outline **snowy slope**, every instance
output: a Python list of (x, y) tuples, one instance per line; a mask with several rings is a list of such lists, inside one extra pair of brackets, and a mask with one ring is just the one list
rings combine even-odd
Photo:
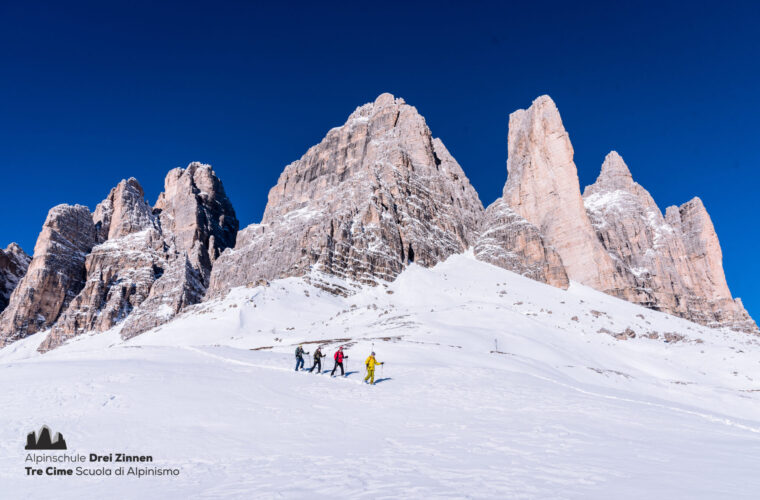
[[(79, 338), (43, 356), (35, 351), (45, 331), (0, 350), (0, 482), (4, 498), (73, 498), (111, 495), (116, 487), (126, 498), (298, 498), (310, 493), (363, 498), (758, 498), (760, 476), (760, 351), (757, 337), (710, 329), (624, 302), (575, 283), (565, 292), (475, 260), (471, 255), (458, 255), (430, 270), (412, 266), (388, 286), (368, 287), (347, 298), (330, 295), (295, 278), (274, 282), (268, 287), (234, 289), (227, 298), (196, 306), (170, 323), (123, 343), (115, 331)], [(118, 451), (155, 455), (155, 466), (181, 468), (179, 477), (27, 477), (23, 475), (26, 433), (45, 424), (66, 437), (70, 453)], [(302, 341), (311, 353), (321, 340), (329, 357), (339, 344), (349, 344), (346, 379), (293, 371), (293, 347)], [(361, 384), (363, 362), (373, 345), (383, 366), (374, 387)], [(637, 335), (625, 341), (613, 337), (629, 328)]]

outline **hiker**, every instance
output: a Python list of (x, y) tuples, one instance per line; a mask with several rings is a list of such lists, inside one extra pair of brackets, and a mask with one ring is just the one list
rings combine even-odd
[(295, 351), (296, 363), (295, 371), (299, 371), (299, 368), (303, 368), (304, 366), (304, 357), (303, 359), (304, 354), (309, 354), (308, 352), (304, 352), (303, 346), (299, 345)]
[(372, 352), (365, 362), (365, 364), (367, 371), (367, 375), (364, 380), (365, 384), (369, 379), (372, 386), (375, 384), (374, 376), (375, 370), (376, 365), (383, 365), (383, 362), (378, 362), (375, 357), (375, 352)]
[(335, 352), (334, 356), (335, 364), (333, 369), (331, 373), (331, 377), (335, 375), (336, 370), (340, 365), (341, 375), (344, 376), (344, 370), (343, 361), (349, 357), (343, 353), (343, 348), (342, 346)]
[(321, 346), (315, 350), (314, 356), (314, 360), (313, 365), (309, 371), (310, 372), (312, 372), (316, 367), (317, 369), (317, 373), (318, 375), (321, 371), (321, 358), (325, 358), (327, 356), (323, 354), (321, 350)]

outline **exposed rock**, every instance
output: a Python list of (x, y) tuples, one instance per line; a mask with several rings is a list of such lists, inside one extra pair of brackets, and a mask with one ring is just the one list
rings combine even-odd
[(85, 258), (96, 242), (96, 230), (87, 207), (79, 205), (58, 205), (49, 212), (35, 246), (34, 255), (26, 274), (12, 294), (7, 308), (0, 315), (0, 341), (4, 344), (27, 336), (49, 327), (57, 320), (59, 315), (82, 288), (85, 282)]
[(382, 94), (374, 102), (357, 108), (344, 125), (330, 130), (321, 143), (309, 149), (302, 158), (286, 167), (277, 184), (269, 193), (269, 200), (261, 223), (252, 225), (240, 232), (235, 249), (222, 254), (213, 269), (209, 293), (213, 295), (259, 280), (322, 273), (373, 285), (382, 280), (392, 280), (411, 262), (429, 267), (468, 248), (474, 240), (483, 210), (480, 200), (462, 170), (440, 141), (433, 138), (423, 118), (415, 108), (389, 94)]
[(626, 283), (626, 288), (617, 294), (632, 302), (654, 309), (682, 316), (687, 314), (686, 297), (689, 293), (681, 276), (689, 272), (680, 258), (685, 252), (681, 239), (674, 229), (666, 222), (656, 204), (648, 192), (634, 181), (628, 168), (621, 157), (614, 151), (606, 156), (600, 174), (595, 183), (586, 188), (583, 195), (586, 210), (602, 244), (615, 261), (621, 277)]
[(599, 290), (616, 295), (625, 286), (619, 277), (611, 258), (600, 243), (583, 206), (576, 166), (573, 161), (574, 151), (555, 104), (548, 96), (541, 96), (526, 110), (518, 110), (510, 115), (508, 142), (508, 177), (503, 193), (503, 201), (518, 214), (537, 227), (544, 238), (559, 254), (569, 277)]
[(43, 352), (56, 347), (72, 337), (87, 332), (106, 331), (122, 321), (148, 297), (157, 278), (161, 276), (166, 262), (163, 250), (164, 243), (158, 231), (152, 227), (142, 231), (110, 240), (94, 247), (86, 259), (87, 281), (83, 289), (71, 302), (69, 306), (61, 316), (39, 348)]
[(486, 209), (479, 236), (474, 247), (474, 254), (478, 259), (559, 288), (567, 289), (570, 284), (559, 254), (546, 242), (536, 227), (517, 214), (500, 198)]
[(740, 304), (732, 299), (723, 272), (720, 246), (711, 221), (698, 197), (679, 208), (670, 207), (665, 218), (649, 193), (634, 181), (628, 168), (620, 155), (613, 151), (605, 159), (600, 175), (594, 184), (586, 188), (583, 195), (586, 209), (602, 244), (613, 258), (628, 288), (618, 295), (638, 304), (682, 317), (709, 326), (727, 326), (741, 331), (756, 332), (757, 327)]
[(619, 340), (627, 340), (629, 339), (636, 338), (636, 334), (634, 330), (633, 330), (629, 327), (628, 327), (622, 332), (620, 332), (616, 334), (614, 334), (614, 337)]
[(121, 181), (97, 207), (92, 216), (100, 244), (95, 246), (86, 258), (85, 264), (87, 280), (83, 288), (70, 303), (39, 348), (43, 352), (58, 346), (68, 339), (85, 332), (106, 331), (121, 321), (146, 299), (154, 282), (165, 266), (164, 243), (157, 218), (152, 214), (152, 210), (144, 199), (144, 192), (137, 179), (131, 178)]
[(5, 250), (0, 249), (0, 313), (4, 310), (8, 304), (11, 294), (25, 274), (32, 258), (24, 252), (18, 244), (12, 242)]
[(722, 251), (712, 221), (701, 200), (696, 197), (676, 209), (671, 206), (666, 212), (666, 218), (680, 235), (686, 251), (685, 258), (689, 265), (690, 275), (685, 278), (696, 298), (696, 303), (689, 304), (689, 309), (692, 313), (691, 320), (713, 327), (726, 326), (735, 330), (756, 334), (760, 333), (756, 323), (748, 314), (739, 298), (732, 299), (726, 280), (722, 264)]
[(185, 252), (171, 261), (164, 273), (154, 284), (150, 291), (149, 297), (133, 312), (126, 319), (121, 329), (120, 333), (123, 338), (130, 338), (162, 324), (172, 318), (185, 307), (200, 302), (206, 290), (199, 271), (190, 261)]
[(122, 181), (112, 189), (107, 198), (97, 205), (92, 217), (98, 232), (98, 242), (114, 239), (149, 228), (159, 229), (151, 208), (145, 200), (143, 189), (135, 178)]
[(185, 252), (190, 262), (202, 278), (203, 283), (207, 286), (212, 264), (222, 251), (235, 245), (239, 224), (232, 205), (225, 192), (222, 184), (210, 165), (194, 162), (185, 169), (177, 167), (168, 173), (165, 180), (165, 190), (160, 195), (153, 210), (159, 213), (162, 231), (170, 251), (178, 255)]
[(154, 283), (147, 298), (127, 319), (121, 329), (121, 336), (129, 338), (166, 322), (183, 308), (202, 300), (210, 277), (212, 265), (222, 251), (235, 244), (239, 224), (230, 201), (227, 197), (221, 182), (209, 165), (193, 162), (186, 169), (176, 168), (168, 173), (165, 180), (165, 190), (160, 195), (153, 211), (158, 214), (166, 251), (163, 273)]
[(664, 338), (666, 343), (676, 343), (681, 341), (684, 340), (685, 336), (674, 332), (665, 332), (664, 334)]
[(120, 182), (97, 207), (92, 217), (101, 243), (93, 248), (86, 260), (87, 282), (62, 315), (40, 347), (40, 351), (46, 351), (81, 333), (107, 330), (122, 322), (121, 332), (124, 337), (132, 337), (169, 320), (184, 307), (199, 302), (203, 296), (212, 264), (221, 251), (234, 244), (238, 227), (236, 216), (220, 182), (210, 166), (192, 162), (187, 169), (178, 168), (169, 172), (165, 181), (165, 191), (160, 194), (154, 210), (145, 202), (143, 189), (134, 177)]

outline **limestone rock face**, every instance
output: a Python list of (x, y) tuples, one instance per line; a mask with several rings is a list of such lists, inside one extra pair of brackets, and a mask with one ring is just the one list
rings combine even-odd
[(70, 338), (85, 332), (106, 331), (125, 319), (148, 297), (156, 278), (160, 276), (166, 263), (161, 236), (156, 229), (150, 228), (142, 231), (110, 240), (94, 247), (86, 259), (87, 280), (84, 287), (72, 301), (53, 327), (50, 333), (40, 346), (42, 352), (56, 347)]
[(85, 258), (96, 242), (96, 230), (87, 207), (79, 205), (59, 205), (50, 210), (36, 244), (33, 258), (25, 275), (11, 295), (8, 306), (0, 316), (0, 339), (4, 344), (27, 336), (49, 327), (57, 320), (59, 315), (82, 288), (85, 282)]
[(0, 249), (0, 312), (2, 312), (8, 304), (11, 294), (25, 274), (32, 258), (24, 252), (18, 244), (12, 243), (5, 249)]
[(155, 207), (151, 208), (144, 199), (143, 189), (135, 178), (121, 181), (97, 207), (92, 216), (100, 242), (86, 258), (87, 282), (54, 326), (39, 350), (45, 351), (56, 347), (72, 337), (85, 332), (105, 331), (122, 322), (121, 333), (124, 337), (132, 337), (169, 320), (185, 306), (198, 302), (203, 296), (213, 262), (222, 250), (234, 244), (238, 227), (236, 216), (220, 182), (210, 166), (192, 162), (187, 169), (178, 168), (169, 172), (165, 181), (165, 191), (161, 193)]
[(594, 184), (586, 188), (583, 196), (586, 209), (601, 242), (616, 263), (621, 277), (627, 282), (627, 288), (618, 294), (633, 302), (710, 326), (725, 326), (744, 331), (757, 331), (757, 328), (739, 303), (734, 302), (728, 289), (722, 267), (720, 246), (709, 216), (698, 198), (678, 208), (670, 207), (665, 218), (649, 193), (634, 181), (628, 168), (620, 155), (613, 151), (605, 158), (600, 175)]
[(159, 213), (161, 227), (170, 251), (178, 255), (186, 253), (193, 267), (199, 272), (205, 287), (208, 283), (212, 264), (223, 250), (235, 245), (239, 224), (232, 205), (225, 192), (222, 184), (210, 165), (193, 162), (186, 169), (176, 168), (168, 173), (165, 180), (165, 190), (160, 195), (153, 209)]
[(760, 333), (756, 324), (744, 308), (740, 299), (733, 299), (729, 290), (722, 265), (722, 251), (712, 221), (701, 200), (696, 197), (677, 208), (672, 206), (666, 210), (666, 218), (680, 235), (686, 251), (685, 258), (690, 268), (690, 275), (686, 278), (698, 302), (691, 307), (693, 320), (709, 326), (727, 326), (733, 329), (756, 334)]
[(166, 322), (186, 306), (199, 302), (203, 297), (208, 284), (213, 263), (224, 249), (235, 245), (239, 224), (232, 205), (225, 192), (222, 183), (209, 165), (193, 162), (186, 169), (176, 168), (168, 173), (165, 180), (165, 190), (160, 194), (154, 210), (159, 220), (165, 251), (164, 261), (147, 298), (127, 319), (121, 329), (121, 335), (125, 338), (132, 337)]
[(186, 306), (200, 302), (204, 295), (206, 288), (203, 284), (200, 272), (190, 261), (185, 252), (168, 262), (168, 266), (161, 277), (156, 280), (151, 289), (148, 298), (131, 314), (126, 319), (120, 333), (123, 338), (130, 338), (162, 324), (172, 318)]
[(516, 213), (500, 198), (486, 209), (479, 236), (474, 247), (474, 254), (478, 259), (542, 282), (564, 289), (568, 289), (569, 281), (560, 256), (545, 240), (537, 228)]
[(112, 189), (107, 198), (97, 205), (92, 217), (98, 232), (98, 242), (112, 240), (150, 227), (159, 229), (151, 208), (144, 199), (144, 192), (138, 181), (134, 178), (122, 181)]
[(330, 130), (321, 143), (309, 149), (301, 159), (287, 166), (271, 191), (262, 221), (240, 232), (235, 248), (222, 254), (214, 265), (208, 293), (214, 295), (257, 280), (306, 275), (313, 271), (346, 278), (356, 282), (375, 284), (382, 280), (393, 280), (410, 261), (429, 267), (453, 254), (463, 252), (474, 241), (484, 208), (461, 168), (439, 140), (433, 138), (423, 118), (415, 108), (389, 94), (382, 94), (374, 102), (357, 108), (344, 125)]
[(685, 252), (681, 239), (671, 226), (667, 224), (658, 207), (648, 192), (634, 181), (628, 168), (619, 154), (613, 151), (606, 156), (600, 175), (595, 182), (584, 190), (584, 202), (589, 216), (602, 244), (617, 264), (620, 276), (626, 283), (626, 288), (619, 293), (620, 297), (647, 307), (682, 316), (687, 314), (687, 288), (681, 276), (689, 274), (680, 258)]
[(92, 216), (100, 244), (96, 245), (85, 259), (86, 281), (82, 289), (63, 312), (39, 349), (45, 351), (56, 347), (72, 337), (85, 332), (106, 331), (124, 319), (147, 298), (154, 281), (165, 265), (164, 244), (159, 223), (145, 199), (143, 189), (135, 178), (131, 178), (120, 182), (96, 208)]
[(626, 286), (620, 278), (614, 263), (599, 241), (584, 208), (576, 167), (573, 160), (574, 151), (555, 104), (547, 95), (536, 99), (528, 109), (515, 111), (510, 115), (508, 141), (508, 177), (503, 194), (503, 201), (518, 214), (538, 228), (545, 239), (559, 254), (569, 277), (599, 290), (616, 295)]

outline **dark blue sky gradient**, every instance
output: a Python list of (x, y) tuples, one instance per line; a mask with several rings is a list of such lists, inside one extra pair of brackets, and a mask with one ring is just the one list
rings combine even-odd
[(755, 214), (758, 193), (760, 85), (760, 9), (752, 2), (671, 3), (605, 2), (600, 4), (570, 2), (462, 3), (325, 2), (260, 4), (252, 2), (0, 2), (0, 7), (0, 158), (2, 162), (0, 245), (16, 240), (30, 253), (49, 207), (59, 203), (81, 203), (93, 208), (122, 177), (136, 176), (144, 186), (149, 200), (154, 203), (168, 169), (196, 160), (211, 163), (224, 182), (243, 226), (260, 220), (269, 190), (286, 164), (298, 158), (357, 107), (387, 90), (416, 106), (463, 167), (486, 205), (499, 196), (506, 177), (507, 114), (547, 92), (557, 102), (574, 146), (582, 186), (594, 181), (606, 152), (614, 148), (623, 155), (638, 182), (650, 191), (662, 208), (700, 195), (711, 214), (722, 243), (729, 286), (760, 317), (758, 238)]

